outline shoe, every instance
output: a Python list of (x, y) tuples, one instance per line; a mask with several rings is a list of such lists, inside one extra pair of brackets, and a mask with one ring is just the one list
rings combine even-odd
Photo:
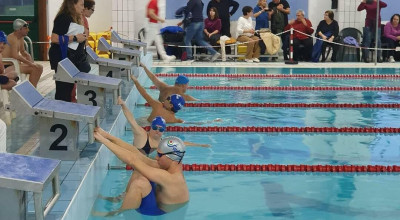
[(253, 63), (253, 59), (245, 59), (245, 62), (249, 63)]
[(216, 53), (211, 57), (210, 61), (213, 62), (218, 58), (222, 55), (221, 54), (217, 52), (218, 53)]
[(175, 60), (176, 58), (177, 57), (173, 55), (171, 56), (165, 56), (163, 59), (164, 62), (170, 62)]
[(393, 63), (395, 63), (396, 62), (393, 56), (391, 56), (390, 55), (389, 60), (388, 62)]
[(181, 62), (185, 63), (190, 63), (194, 62), (194, 59), (187, 59)]
[(258, 63), (261, 61), (257, 58), (253, 58), (253, 60), (252, 58), (253, 62)]

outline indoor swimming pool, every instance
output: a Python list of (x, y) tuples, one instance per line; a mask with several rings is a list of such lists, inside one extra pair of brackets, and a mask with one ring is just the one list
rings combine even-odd
[[(135, 211), (126, 211), (107, 219), (258, 219), (396, 219), (400, 214), (399, 197), (400, 199), (399, 175), (394, 173), (330, 173), (286, 172), (184, 171), (190, 194), (190, 202), (185, 208), (159, 217), (142, 216)], [(310, 132), (304, 133), (280, 132), (165, 132), (164, 136), (178, 136), (184, 140), (197, 143), (210, 144), (211, 148), (188, 147), (182, 163), (187, 164), (269, 164), (292, 165), (400, 165), (400, 145), (399, 134), (390, 132), (374, 133), (330, 133)], [(292, 107), (280, 108), (258, 107), (185, 107), (175, 115), (185, 120), (185, 124), (175, 124), (170, 126), (188, 126), (205, 127), (209, 126), (266, 127), (313, 127), (400, 128), (400, 111), (396, 108), (322, 108)], [(398, 69), (381, 69), (339, 68), (319, 69), (284, 68), (280, 69), (250, 68), (160, 68), (152, 68), (157, 73), (187, 73), (190, 79), (190, 86), (298, 86), (303, 87), (326, 86), (355, 87), (397, 87), (400, 80), (396, 78), (372, 79), (337, 78), (333, 79), (308, 78), (256, 79), (234, 79), (219, 77), (190, 77), (190, 73), (218, 73), (233, 74), (237, 73), (272, 74), (398, 74)], [(188, 94), (200, 99), (200, 103), (361, 103), (371, 104), (400, 103), (400, 91), (315, 91), (305, 90), (287, 91), (217, 90), (187, 90)], [(109, 170), (98, 194), (105, 196), (117, 196), (124, 191), (132, 171), (123, 169), (124, 165), (114, 157), (109, 164), (123, 167), (118, 170)], [(97, 199), (91, 209), (104, 212), (118, 209), (121, 204)], [(136, 118), (142, 119), (147, 117), (151, 111), (151, 107), (145, 107), (143, 98), (139, 97), (137, 104), (133, 112)], [(121, 133), (120, 138), (132, 144), (133, 137), (128, 125), (125, 133)], [(148, 89), (153, 84), (147, 79), (145, 86), (153, 98), (158, 99), (158, 90)], [(175, 77), (160, 77), (169, 84), (173, 84)], [(90, 215), (89, 220), (104, 219)], [(218, 118), (222, 121), (210, 122)]]

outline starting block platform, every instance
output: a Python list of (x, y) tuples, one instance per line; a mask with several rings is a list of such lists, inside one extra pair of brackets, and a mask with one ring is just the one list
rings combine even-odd
[(94, 138), (93, 134), (95, 126), (99, 124), (98, 120), (100, 107), (54, 100), (46, 99), (37, 91), (29, 81), (26, 81), (14, 87), (11, 93), (12, 107), (18, 114), (25, 115), (32, 115), (40, 117), (39, 128), (40, 126), (40, 147), (39, 156), (67, 160), (76, 160), (79, 156), (79, 151), (77, 147), (79, 132), (79, 121), (82, 121), (88, 124), (88, 141), (90, 144), (94, 142)]
[(98, 41), (98, 49), (99, 51), (110, 52), (112, 55), (113, 59), (130, 61), (138, 66), (140, 63), (141, 51), (137, 50), (127, 49), (129, 48), (124, 48), (114, 47), (107, 42), (102, 36)]
[(113, 31), (111, 31), (111, 42), (119, 43), (123, 44), (123, 47), (126, 48), (131, 49), (140, 50), (140, 48), (143, 48), (143, 52), (145, 56), (147, 53), (147, 43), (142, 42), (134, 40), (132, 40), (122, 39), (117, 32)]
[(58, 66), (58, 70), (54, 77), (55, 80), (70, 83), (77, 83), (77, 99), (78, 103), (95, 106), (98, 106), (102, 108), (101, 111), (100, 116), (103, 116), (103, 111), (106, 104), (106, 90), (111, 90), (113, 93), (113, 103), (117, 105), (117, 97), (121, 95), (121, 90), (122, 80), (113, 78), (86, 73), (80, 72), (78, 68), (67, 58), (59, 62)]
[(128, 61), (111, 59), (103, 58), (99, 57), (90, 47), (86, 47), (86, 51), (88, 55), (90, 64), (91, 63), (100, 65), (99, 66), (99, 75), (102, 76), (110, 77), (115, 78), (122, 78), (122, 74), (125, 70), (126, 72), (126, 80), (130, 82), (130, 74), (134, 72), (139, 72), (134, 70), (134, 68), (138, 69), (138, 66)]
[[(0, 153), (0, 219), (19, 220), (26, 220), (27, 200), (27, 192), (33, 192), (36, 220), (43, 220), (44, 218), (50, 211), (60, 196), (59, 179), (60, 161), (51, 159), (13, 154), (5, 153)], [(44, 188), (50, 183), (52, 183), (52, 196), (43, 207), (42, 201)]]

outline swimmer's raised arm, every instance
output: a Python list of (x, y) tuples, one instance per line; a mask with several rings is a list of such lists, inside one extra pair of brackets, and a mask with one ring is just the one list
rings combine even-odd
[(134, 134), (141, 135), (145, 135), (146, 133), (146, 131), (140, 126), (137, 123), (132, 112), (130, 110), (126, 105), (124, 101), (122, 100), (120, 96), (118, 98), (118, 103), (121, 107), (126, 118), (130, 124), (132, 128)]
[(149, 104), (149, 105), (153, 107), (155, 105), (160, 104), (160, 102), (152, 98), (140, 84), (136, 77), (132, 75), (131, 74), (131, 78), (140, 94), (142, 95)]
[(185, 101), (199, 101), (201, 100), (193, 97), (193, 96), (186, 94), (182, 94), (183, 98), (184, 96)]
[[(156, 160), (151, 159), (147, 157), (143, 154), (134, 146), (110, 134), (99, 127), (98, 126), (95, 130), (94, 135), (96, 139), (105, 145), (121, 160), (126, 163), (130, 165), (130, 164), (124, 161), (124, 159), (120, 158), (117, 154), (121, 154), (125, 153), (126, 154), (135, 155), (135, 158), (142, 161), (148, 165), (152, 167), (159, 167), (159, 166)], [(113, 150), (110, 148), (112, 146)]]
[(140, 63), (140, 66), (144, 69), (146, 74), (157, 88), (160, 90), (165, 88), (169, 86), (168, 85), (157, 78), (143, 63)]

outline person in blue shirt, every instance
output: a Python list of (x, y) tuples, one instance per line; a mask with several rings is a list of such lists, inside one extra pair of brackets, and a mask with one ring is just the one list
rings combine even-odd
[[(254, 15), (254, 16), (256, 19), (256, 24), (255, 29), (256, 31), (261, 29), (268, 28), (269, 28), (269, 19), (271, 15), (270, 16), (271, 9), (270, 11), (267, 5), (267, 1), (265, 0), (258, 0), (257, 4), (253, 11)], [(260, 53), (265, 55), (266, 47), (263, 41), (261, 39), (259, 42), (260, 49)]]

